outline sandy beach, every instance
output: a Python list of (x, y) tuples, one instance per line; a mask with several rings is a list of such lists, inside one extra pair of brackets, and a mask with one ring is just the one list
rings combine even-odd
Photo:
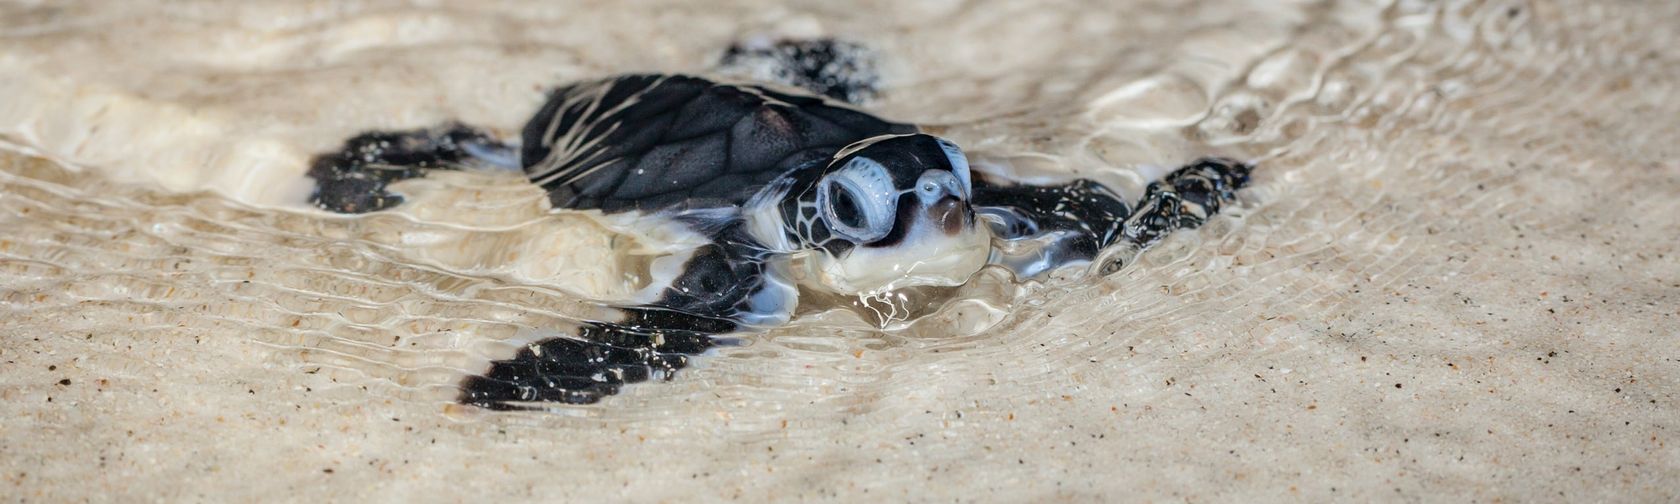
[[(1680, 3), (1565, 0), (1430, 2), (1099, 1), (1013, 2), (526, 2), (519, 1), (0, 1), (0, 501), (681, 501), (1282, 502), (1314, 501), (1667, 502), (1680, 495), (1680, 331)], [(874, 53), (881, 89), (864, 109), (939, 132), (981, 160), (1102, 179), (1131, 194), (1166, 169), (1209, 154), (1253, 160), (1258, 167), (1238, 206), (1195, 231), (1177, 233), (1113, 276), (1073, 274), (1017, 286), (989, 270), (934, 315), (883, 330), (814, 306), (791, 323), (701, 356), (671, 380), (634, 385), (598, 404), (534, 413), (492, 413), (454, 403), (455, 384), (496, 356), (597, 313), (592, 300), (627, 296), (648, 256), (590, 219), (548, 212), (544, 192), (513, 174), (449, 173), (396, 186), (411, 202), (393, 211), (343, 217), (307, 206), (309, 160), (362, 131), (421, 127), (456, 120), (513, 136), (553, 86), (582, 78), (649, 71), (726, 75), (718, 56), (738, 40), (826, 38), (856, 42)]]

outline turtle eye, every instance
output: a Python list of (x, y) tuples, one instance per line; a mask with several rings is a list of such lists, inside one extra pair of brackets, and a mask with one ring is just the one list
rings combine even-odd
[(840, 188), (835, 190), (830, 200), (831, 212), (835, 218), (835, 222), (845, 227), (854, 228), (866, 227), (864, 220), (863, 211), (859, 206), (857, 199), (850, 190)]
[(817, 203), (828, 226), (838, 236), (857, 243), (867, 243), (881, 239), (891, 232), (898, 191), (894, 190), (891, 179), (885, 168), (875, 161), (860, 157), (852, 160), (839, 170), (829, 174), (820, 182)]

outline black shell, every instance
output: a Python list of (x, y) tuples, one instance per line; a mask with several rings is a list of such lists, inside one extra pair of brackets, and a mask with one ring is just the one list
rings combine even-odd
[(634, 210), (643, 212), (739, 207), (777, 176), (814, 163), (827, 163), (834, 153), (853, 142), (878, 135), (915, 133), (915, 126), (889, 122), (817, 97), (746, 85), (721, 84), (697, 77), (677, 75), (629, 75), (557, 88), (524, 130), (521, 162), (528, 177), (547, 191), (555, 208), (594, 209), (609, 213)]

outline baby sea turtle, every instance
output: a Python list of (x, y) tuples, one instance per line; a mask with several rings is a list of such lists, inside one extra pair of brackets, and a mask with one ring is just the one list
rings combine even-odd
[[(1248, 179), (1249, 165), (1225, 159), (1200, 159), (1149, 185), (1141, 202), (1132, 207), (1104, 186), (1083, 178), (1049, 186), (1021, 183), (973, 168), (962, 150), (952, 142), (815, 95), (757, 85), (720, 83), (694, 76), (641, 74), (573, 84), (556, 89), (525, 127), (517, 147), (465, 126), (451, 125), (422, 131), (371, 133), (351, 139), (341, 152), (320, 157), (309, 174), (319, 181), (313, 202), (329, 210), (354, 213), (383, 209), (401, 202), (384, 184), (433, 170), (475, 164), (521, 168), (529, 180), (545, 189), (555, 211), (579, 211), (621, 226), (659, 227), (694, 244), (688, 252), (654, 262), (655, 282), (614, 320), (585, 323), (575, 335), (536, 342), (461, 384), (460, 402), (495, 409), (527, 409), (545, 402), (593, 403), (625, 384), (667, 376), (713, 345), (716, 335), (786, 324), (798, 301), (796, 278), (806, 279), (806, 287), (844, 294), (870, 293), (912, 286), (958, 286), (986, 264), (1001, 264), (1023, 278), (1094, 259), (1103, 248), (1124, 243), (1141, 250), (1173, 229), (1197, 227), (1227, 203)], [(793, 272), (795, 255), (803, 257), (803, 275)]]

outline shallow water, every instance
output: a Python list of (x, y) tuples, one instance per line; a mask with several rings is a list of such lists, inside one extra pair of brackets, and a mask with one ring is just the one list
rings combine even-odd
[[(74, 2), (0, 4), (0, 212), (0, 393), (9, 420), (0, 425), (0, 495), (58, 500), (117, 490), (158, 498), (539, 496), (674, 499), (903, 496), (997, 500), (1418, 499), (1436, 497), (1660, 500), (1676, 496), (1675, 410), (1680, 167), (1674, 160), (1680, 4), (1571, 2), (1051, 2), (884, 2), (864, 6), (720, 4), (432, 4), (200, 1), (161, 4)], [(893, 119), (925, 124), (981, 158), (1027, 170), (1101, 178), (1133, 194), (1164, 170), (1205, 154), (1256, 160), (1260, 167), (1240, 206), (1195, 232), (1180, 232), (1113, 276), (1068, 275), (1029, 286), (980, 277), (939, 312), (867, 317), (809, 309), (794, 323), (700, 357), (673, 380), (633, 386), (601, 403), (543, 413), (489, 414), (451, 404), (456, 379), (520, 344), (602, 314), (590, 300), (625, 295), (649, 256), (586, 219), (545, 214), (540, 191), (506, 175), (455, 173), (396, 187), (414, 200), (397, 212), (342, 218), (301, 207), (308, 158), (363, 130), (420, 127), (452, 118), (512, 133), (555, 83), (630, 70), (708, 72), (730, 42), (753, 36), (839, 37), (877, 50), (882, 91), (866, 108)]]

